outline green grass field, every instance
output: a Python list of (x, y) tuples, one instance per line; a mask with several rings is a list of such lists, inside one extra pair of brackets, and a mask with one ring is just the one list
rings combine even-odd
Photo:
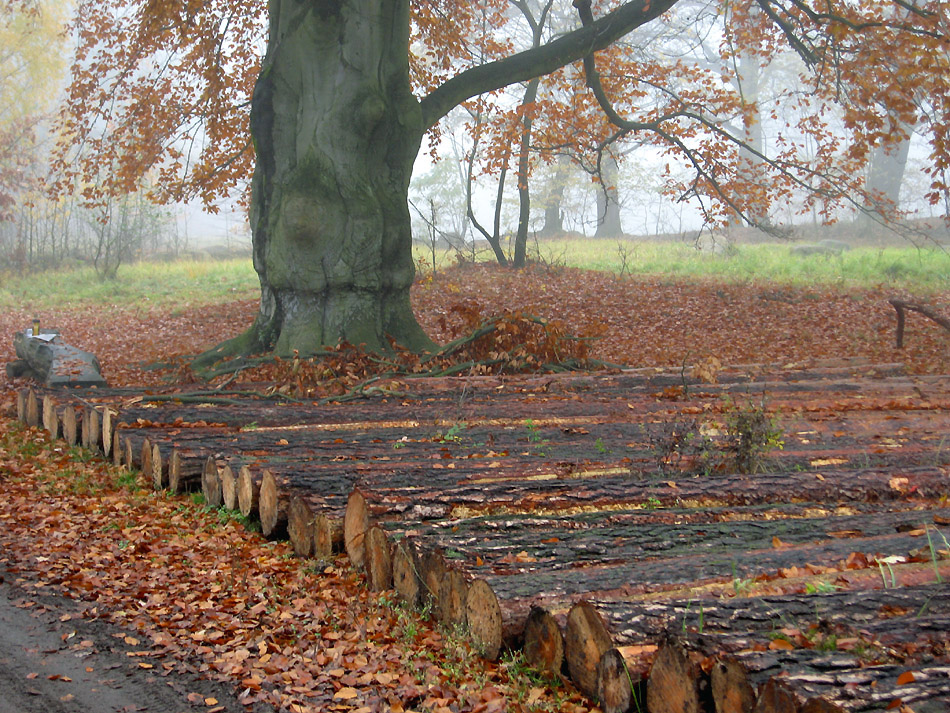
[[(657, 275), (721, 280), (736, 283), (773, 282), (794, 285), (831, 285), (869, 287), (884, 284), (917, 292), (931, 293), (950, 289), (950, 252), (936, 246), (919, 249), (910, 246), (881, 248), (859, 247), (844, 252), (840, 255), (795, 255), (790, 244), (761, 244), (737, 245), (727, 254), (712, 254), (699, 251), (692, 244), (630, 240), (592, 240), (556, 239), (541, 241), (528, 247), (530, 258), (549, 265), (560, 265), (632, 275)], [(455, 252), (442, 251), (437, 262), (437, 270), (454, 262)], [(417, 256), (431, 264), (431, 251), (417, 247)], [(487, 251), (480, 255), (480, 259), (492, 259)]]
[[(714, 255), (698, 251), (691, 244), (666, 242), (562, 239), (544, 241), (531, 245), (531, 259), (553, 266), (567, 266), (624, 274), (719, 280), (738, 283), (772, 282), (797, 286), (817, 285), (866, 288), (880, 285), (921, 294), (950, 290), (950, 253), (940, 248), (889, 247), (883, 248), (858, 247), (836, 256), (792, 254), (790, 245), (777, 244), (738, 245), (728, 254)], [(0, 272), (0, 307), (26, 303), (41, 306), (81, 303), (174, 305), (201, 304), (256, 298), (259, 294), (258, 279), (248, 258), (218, 261), (143, 262), (120, 266), (116, 281), (100, 281), (91, 268), (47, 271), (23, 276)], [(457, 260), (454, 251), (443, 250), (437, 253), (436, 271), (444, 269)], [(431, 270), (431, 251), (419, 245), (415, 252), (421, 270)], [(478, 254), (480, 260), (492, 260), (488, 251)]]

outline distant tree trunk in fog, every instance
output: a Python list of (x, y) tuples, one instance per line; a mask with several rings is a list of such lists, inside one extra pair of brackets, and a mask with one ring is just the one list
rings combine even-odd
[(601, 182), (597, 189), (597, 226), (594, 237), (619, 237), (623, 235), (620, 211), (620, 206), (616, 184), (619, 174), (619, 170), (616, 159), (611, 156), (603, 159)]
[[(869, 209), (883, 215), (899, 207), (901, 186), (908, 158), (913, 127), (903, 126), (909, 137), (895, 145), (876, 147), (872, 156), (865, 188), (872, 197)], [(872, 223), (872, 217), (865, 213), (859, 213), (859, 223), (866, 225)]]
[[(526, 263), (526, 250), (530, 217), (529, 165), (530, 151), (530, 143), (533, 120), (530, 107), (536, 101), (541, 79), (534, 79), (529, 82), (521, 106), (526, 109), (523, 120), (518, 168), (519, 220), (515, 242), (512, 266), (516, 268), (524, 267)], [(535, 46), (539, 45), (540, 39), (538, 35), (535, 42)]]
[[(748, 54), (741, 54), (738, 61), (738, 87), (744, 104), (754, 107), (754, 112), (743, 128), (743, 145), (739, 146), (740, 176), (744, 181), (754, 185), (759, 185), (763, 173), (762, 156), (765, 151), (764, 140), (759, 110), (757, 105), (759, 98), (760, 69), (757, 58)], [(768, 220), (768, 204), (748, 206), (748, 217), (751, 222), (762, 224)], [(735, 224), (742, 222), (737, 215)]]
[(551, 181), (552, 186), (544, 207), (544, 224), (538, 233), (538, 237), (550, 237), (564, 233), (562, 203), (565, 186), (565, 174), (570, 165), (570, 158), (563, 154), (558, 160), (554, 175)]

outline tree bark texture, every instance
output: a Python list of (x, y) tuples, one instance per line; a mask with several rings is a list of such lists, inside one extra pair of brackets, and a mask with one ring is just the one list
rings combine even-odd
[(408, 348), (419, 349), (432, 345), (414, 318), (408, 294), (414, 277), (407, 196), (411, 170), (423, 135), (421, 107), (410, 91), (408, 69), (409, 1), (363, 0), (356, 2), (270, 0), (270, 39), (252, 101), (251, 128), (258, 160), (252, 186), (251, 219), (255, 264), (262, 286), (260, 313), (250, 331), (210, 352), (208, 360), (233, 354), (267, 351), (309, 353), (343, 339), (381, 352), (389, 349), (389, 337)]
[(106, 382), (101, 373), (101, 368), (97, 358), (92, 354), (65, 343), (57, 333), (43, 333), (45, 339), (35, 338), (26, 332), (16, 332), (14, 336), (14, 345), (17, 356), (28, 364), (33, 377), (49, 386), (107, 386)]

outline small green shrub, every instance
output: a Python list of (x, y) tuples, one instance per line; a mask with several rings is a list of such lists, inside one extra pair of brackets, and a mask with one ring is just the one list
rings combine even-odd
[(767, 461), (767, 455), (773, 450), (783, 448), (782, 431), (776, 419), (769, 414), (764, 399), (758, 403), (751, 402), (741, 405), (727, 401), (726, 420), (726, 441), (724, 449), (731, 459), (735, 470), (741, 473), (754, 474), (763, 470)]

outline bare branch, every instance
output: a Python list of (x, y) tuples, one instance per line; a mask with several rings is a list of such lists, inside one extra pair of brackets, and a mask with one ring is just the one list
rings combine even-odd
[(445, 82), (421, 101), (423, 130), (430, 128), (458, 104), (474, 96), (550, 73), (595, 51), (606, 47), (638, 27), (658, 17), (675, 4), (679, 0), (631, 0), (588, 26), (579, 28), (548, 43), (497, 61), (471, 68)]

